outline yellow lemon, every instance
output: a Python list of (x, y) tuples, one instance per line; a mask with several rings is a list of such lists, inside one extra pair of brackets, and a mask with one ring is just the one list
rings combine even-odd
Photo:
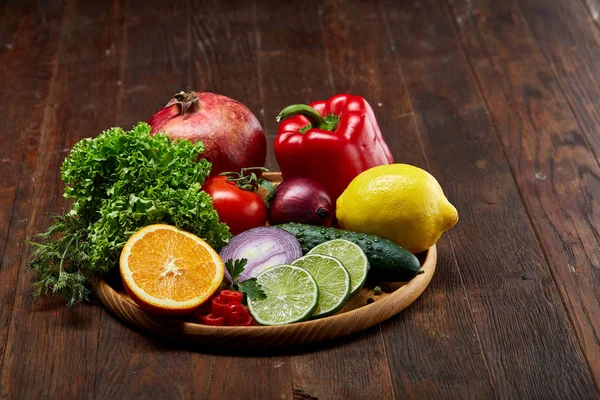
[(393, 241), (399, 245), (414, 253), (425, 251), (435, 244), (443, 233), (458, 222), (458, 214), (456, 208), (447, 200), (439, 183), (431, 174), (415, 166), (404, 164), (389, 164), (375, 167), (363, 172), (355, 178), (337, 200), (336, 216), (343, 229), (376, 235)]

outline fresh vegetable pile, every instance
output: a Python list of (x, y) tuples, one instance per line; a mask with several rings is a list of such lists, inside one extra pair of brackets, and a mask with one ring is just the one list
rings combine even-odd
[(64, 196), (74, 202), (66, 213), (54, 216), (52, 226), (38, 236), (29, 266), (37, 274), (34, 295), (62, 295), (70, 307), (90, 296), (89, 280), (119, 270), (126, 292), (142, 310), (152, 313), (190, 318), (201, 324), (215, 326), (281, 325), (328, 316), (338, 312), (368, 283), (408, 281), (423, 272), (415, 254), (429, 249), (459, 219), (455, 208), (449, 203), (437, 181), (428, 173), (411, 165), (395, 164), (368, 101), (358, 96), (341, 94), (324, 101), (288, 106), (276, 117), (281, 126), (273, 147), (285, 181), (275, 187), (263, 178), (267, 139), (256, 117), (243, 105), (222, 95), (182, 91), (149, 119), (149, 124), (140, 123), (129, 132), (117, 127), (76, 144), (60, 169), (65, 188)]

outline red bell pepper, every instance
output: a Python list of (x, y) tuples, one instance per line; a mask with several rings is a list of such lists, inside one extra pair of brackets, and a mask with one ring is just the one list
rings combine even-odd
[(275, 155), (284, 179), (301, 176), (310, 178), (322, 184), (333, 199), (337, 199), (353, 179), (362, 172), (375, 166), (394, 163), (393, 157), (383, 138), (372, 108), (364, 98), (348, 94), (339, 94), (326, 101), (316, 101), (306, 105), (301, 104), (288, 106), (277, 116), (277, 122), (285, 121), (279, 124), (278, 135), (274, 144)]

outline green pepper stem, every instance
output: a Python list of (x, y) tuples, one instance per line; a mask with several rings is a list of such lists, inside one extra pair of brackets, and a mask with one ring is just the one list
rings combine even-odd
[(276, 120), (278, 123), (287, 118), (297, 115), (302, 115), (306, 117), (310, 122), (310, 123), (313, 128), (329, 130), (330, 126), (320, 114), (313, 108), (307, 105), (303, 104), (295, 104), (286, 107), (280, 112), (276, 118)]

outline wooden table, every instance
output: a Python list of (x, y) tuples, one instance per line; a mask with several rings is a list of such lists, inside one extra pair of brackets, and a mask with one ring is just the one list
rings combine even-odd
[[(600, 57), (599, 0), (414, 0), (297, 2), (275, 1), (108, 1), (9, 1), (0, 3), (0, 249), (0, 398), (88, 398), (345, 399), (432, 398), (581, 399), (598, 398), (600, 382), (600, 166)], [(130, 127), (164, 105), (173, 93), (189, 88), (225, 94), (246, 104), (261, 120), (271, 145), (276, 134), (275, 115), (287, 104), (322, 99), (341, 91), (363, 95), (370, 101), (396, 160), (426, 168), (437, 177), (462, 217), (458, 225), (440, 239), (438, 269), (427, 292), (401, 315), (358, 335), (316, 346), (271, 351), (267, 356), (215, 353), (209, 348), (192, 348), (145, 337), (127, 328), (98, 304), (82, 304), (69, 312), (59, 300), (47, 299), (30, 304), (32, 273), (25, 268), (30, 252), (24, 241), (49, 224), (46, 214), (66, 208), (58, 168), (74, 143), (114, 125)], [(277, 171), (271, 146), (267, 166)]]

